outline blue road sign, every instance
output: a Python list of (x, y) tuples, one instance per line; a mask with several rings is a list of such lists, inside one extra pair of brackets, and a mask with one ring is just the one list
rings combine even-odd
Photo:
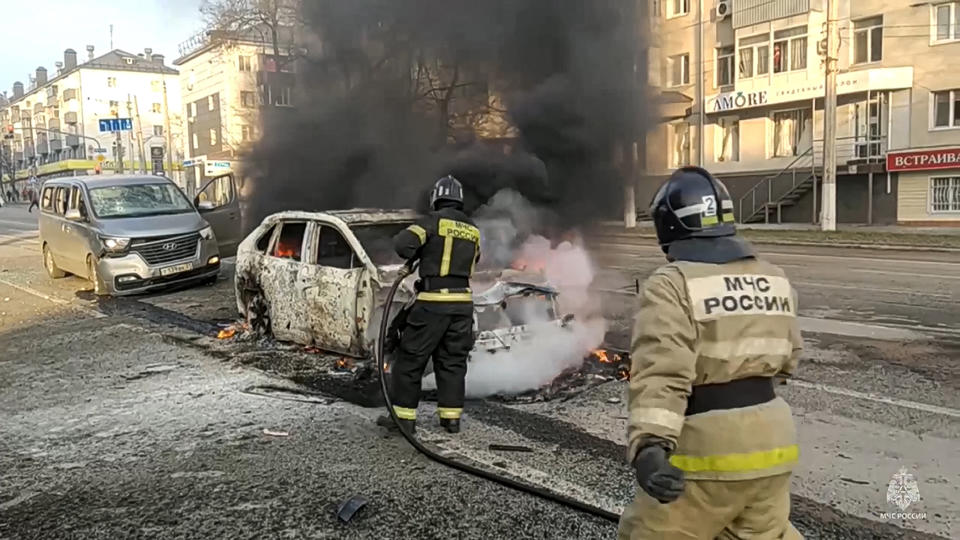
[(99, 125), (99, 131), (102, 133), (106, 132), (129, 131), (133, 129), (132, 124), (132, 118), (110, 118), (108, 119), (101, 119), (98, 121)]

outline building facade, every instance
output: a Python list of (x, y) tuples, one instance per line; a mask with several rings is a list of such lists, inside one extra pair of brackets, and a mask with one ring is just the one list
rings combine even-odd
[[(812, 222), (819, 219), (819, 191), (823, 170), (823, 136), (824, 58), (827, 53), (825, 0), (666, 0), (653, 2), (656, 47), (651, 52), (651, 79), (661, 90), (678, 92), (688, 97), (691, 104), (683, 116), (670, 118), (650, 128), (645, 173), (656, 180), (683, 164), (700, 164), (723, 179), (733, 195), (739, 220)], [(960, 2), (915, 3), (904, 0), (841, 0), (837, 125), (837, 216), (840, 223), (960, 224), (960, 183), (940, 161), (960, 152), (960, 108), (954, 120), (954, 99), (960, 100), (960, 70)], [(931, 162), (939, 167), (930, 172)]]
[[(155, 172), (152, 157), (163, 155), (163, 173), (176, 177), (176, 169), (169, 171), (168, 162), (178, 163), (182, 160), (180, 105), (180, 96), (176, 70), (164, 65), (164, 57), (146, 49), (144, 53), (134, 54), (117, 49), (95, 58), (93, 46), (87, 46), (87, 60), (80, 63), (73, 48), (65, 50), (63, 61), (56, 62), (56, 72), (51, 73), (39, 66), (27, 86), (15, 81), (11, 94), (0, 108), (0, 124), (4, 129), (3, 150), (6, 179), (22, 179), (33, 176), (40, 178), (73, 174), (128, 172)], [(102, 131), (102, 121), (117, 120), (108, 128), (123, 127), (119, 132)]]
[(188, 191), (197, 188), (206, 179), (237, 169), (238, 162), (262, 134), (263, 111), (265, 107), (284, 109), (293, 108), (294, 66), (285, 51), (275, 56), (270, 42), (261, 33), (227, 34), (206, 30), (180, 45), (180, 57), (173, 63), (180, 68), (180, 89), (182, 93)]

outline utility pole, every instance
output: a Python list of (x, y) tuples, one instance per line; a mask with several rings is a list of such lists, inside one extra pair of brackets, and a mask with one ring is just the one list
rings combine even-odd
[(164, 129), (166, 141), (167, 172), (168, 178), (173, 178), (172, 156), (173, 152), (172, 137), (170, 123), (170, 118), (168, 104), (166, 78), (162, 76), (164, 118)]
[(705, 135), (705, 106), (704, 73), (704, 0), (698, 0), (698, 20), (697, 25), (698, 29), (697, 40), (697, 87), (698, 121), (697, 139), (698, 157), (698, 165), (705, 168), (705, 157), (704, 153)]
[(839, 13), (839, 0), (827, 0), (827, 43), (825, 61), (826, 78), (825, 82), (824, 139), (824, 166), (821, 209), (821, 228), (825, 231), (836, 231), (836, 197), (837, 151), (836, 145), (837, 133), (837, 81), (839, 41), (838, 23)]
[[(124, 171), (123, 162), (123, 154), (124, 152), (121, 131), (117, 129), (116, 134), (116, 142), (115, 140), (117, 157), (116, 168), (116, 172), (121, 175)], [(115, 118), (119, 119), (119, 106), (115, 111)]]
[(142, 123), (141, 120), (138, 103), (138, 99), (136, 95), (133, 95), (133, 101), (137, 127), (137, 140), (140, 157), (140, 172), (144, 175), (146, 172), (146, 164), (144, 152), (143, 135)]

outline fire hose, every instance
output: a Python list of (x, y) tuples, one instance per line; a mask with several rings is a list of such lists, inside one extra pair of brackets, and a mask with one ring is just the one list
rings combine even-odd
[[(569, 497), (554, 493), (542, 488), (522, 483), (501, 475), (450, 459), (435, 452), (426, 447), (411, 433), (402, 429), (390, 398), (386, 380), (384, 346), (387, 334), (389, 319), (389, 309), (392, 304), (397, 290), (407, 275), (401, 272), (388, 292), (382, 312), (376, 358), (378, 366), (382, 396), (389, 415), (397, 429), (407, 441), (419, 452), (431, 460), (446, 466), (501, 485), (616, 523), (621, 518), (618, 514)], [(414, 266), (408, 263), (407, 267), (413, 271)]]

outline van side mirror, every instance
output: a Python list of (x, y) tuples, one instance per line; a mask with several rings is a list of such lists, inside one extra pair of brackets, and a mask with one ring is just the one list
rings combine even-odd
[(79, 222), (83, 221), (83, 218), (79, 210), (80, 209), (72, 208), (66, 211), (64, 215), (65, 218), (70, 221)]
[(214, 209), (214, 204), (209, 201), (201, 201), (200, 202), (198, 198), (195, 204), (198, 210), (206, 211)]

